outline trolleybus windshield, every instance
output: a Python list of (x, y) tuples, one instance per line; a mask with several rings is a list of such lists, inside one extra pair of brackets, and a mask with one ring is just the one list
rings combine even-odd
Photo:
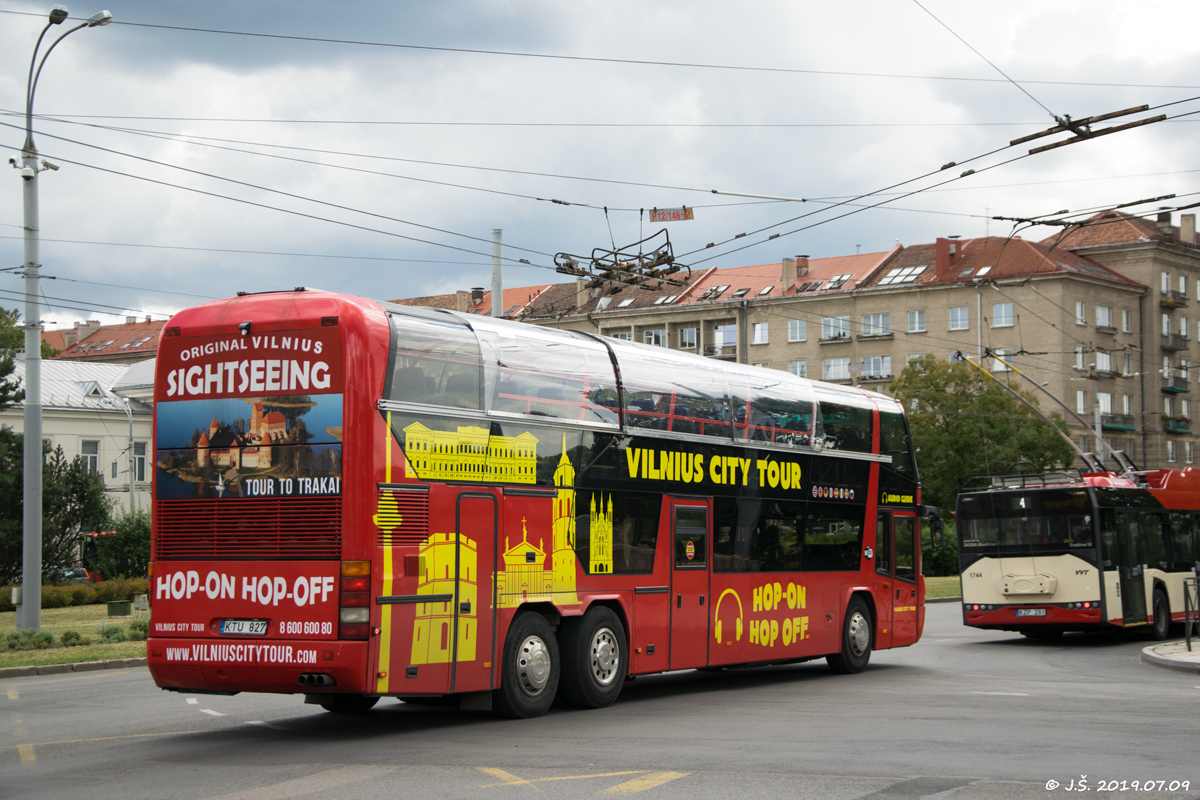
[(996, 555), (1020, 555), (1074, 552), (1094, 546), (1094, 514), (1092, 501), (1087, 488), (1064, 488), (1022, 492), (996, 492), (960, 496), (956, 521), (961, 530), (960, 545), (964, 553)]

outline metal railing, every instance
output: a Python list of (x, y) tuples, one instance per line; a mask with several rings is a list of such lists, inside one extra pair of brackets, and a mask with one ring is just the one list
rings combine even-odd
[(1193, 627), (1200, 637), (1200, 585), (1200, 578), (1193, 577), (1184, 579), (1184, 620), (1185, 638), (1188, 652), (1192, 650)]

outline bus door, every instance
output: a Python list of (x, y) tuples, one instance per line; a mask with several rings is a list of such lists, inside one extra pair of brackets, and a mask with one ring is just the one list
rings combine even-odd
[(1117, 552), (1119, 583), (1124, 623), (1127, 625), (1147, 622), (1147, 615), (1139, 518), (1137, 512), (1117, 512)]
[(877, 609), (878, 618), (876, 628), (875, 649), (891, 648), (893, 627), (892, 620), (894, 603), (887, 600), (892, 596), (893, 573), (892, 526), (892, 512), (888, 510), (878, 510), (875, 552), (875, 561), (876, 571), (881, 580), (882, 591), (878, 597), (885, 600)]
[[(497, 530), (497, 505), (494, 495), (481, 492), (463, 492), (457, 499), (457, 552), (453, 610), (455, 616), (452, 666), (450, 676), (450, 692), (486, 691), (494, 688), (493, 665), (497, 662), (493, 632), (495, 628), (495, 612), (492, 593)], [(476, 662), (487, 662), (488, 669), (478, 668)]]
[(888, 576), (886, 580), (888, 603), (877, 611), (880, 616), (879, 633), (886, 629), (888, 633), (879, 636), (877, 647), (897, 647), (915, 644), (918, 634), (918, 581), (920, 550), (918, 521), (915, 513), (902, 510), (879, 511), (877, 526), (877, 540), (876, 569), (881, 576)]
[(709, 607), (709, 575), (707, 555), (710, 525), (708, 506), (697, 500), (674, 500), (671, 507), (672, 535), (671, 628), (669, 669), (676, 670), (707, 666)]

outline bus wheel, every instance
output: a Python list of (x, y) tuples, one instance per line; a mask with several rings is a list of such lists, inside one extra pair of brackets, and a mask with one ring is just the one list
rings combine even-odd
[(626, 671), (626, 640), (624, 628), (616, 614), (609, 608), (602, 606), (592, 606), (581, 619), (575, 621), (564, 629), (562, 645), (563, 661), (563, 680), (561, 686), (565, 698), (571, 705), (581, 708), (600, 708), (612, 704), (617, 698), (622, 688)]
[(379, 699), (379, 696), (369, 696), (349, 694), (327, 695), (319, 703), (324, 710), (335, 713), (348, 714), (365, 713), (375, 706)]
[(1166, 595), (1160, 590), (1154, 590), (1152, 605), (1154, 619), (1151, 634), (1154, 639), (1160, 641), (1167, 639), (1169, 635), (1171, 622), (1169, 605)]
[(549, 623), (538, 613), (526, 612), (517, 616), (510, 628), (504, 646), (500, 687), (493, 694), (493, 707), (499, 715), (514, 718), (528, 718), (543, 715), (550, 707), (558, 690), (560, 668), (558, 644)]
[(844, 621), (841, 653), (826, 656), (830, 669), (836, 673), (847, 674), (859, 673), (864, 669), (870, 658), (873, 637), (870, 611), (861, 597), (854, 596), (848, 604)]

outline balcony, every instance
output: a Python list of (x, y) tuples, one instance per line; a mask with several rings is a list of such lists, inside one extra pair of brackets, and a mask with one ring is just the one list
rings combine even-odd
[(737, 356), (737, 348), (736, 344), (728, 345), (704, 345), (704, 355), (711, 358), (736, 360)]
[(860, 341), (867, 340), (873, 341), (878, 340), (890, 340), (894, 338), (893, 331), (888, 331), (858, 334), (855, 338)]
[(852, 341), (851, 335), (847, 332), (839, 332), (827, 337), (823, 337), (818, 340), (818, 344), (848, 343)]
[(894, 376), (889, 373), (864, 373), (859, 376), (860, 382), (884, 382), (892, 380)]
[(1163, 432), (1170, 434), (1191, 434), (1190, 423), (1190, 418), (1184, 417), (1162, 417)]
[(1185, 335), (1177, 334), (1161, 335), (1161, 340), (1160, 349), (1164, 351), (1178, 351), (1187, 349), (1189, 345), (1189, 338)]
[(1134, 416), (1130, 414), (1102, 414), (1101, 423), (1102, 429), (1108, 431), (1132, 431), (1136, 430)]
[(1115, 335), (1117, 332), (1117, 327), (1110, 325), (1103, 325), (1097, 324), (1094, 329), (1099, 333), (1109, 335)]
[(1175, 291), (1163, 291), (1160, 297), (1160, 307), (1167, 309), (1171, 309), (1186, 308), (1189, 303), (1186, 293)]
[(1164, 394), (1173, 394), (1186, 393), (1190, 392), (1186, 377), (1176, 375), (1165, 379), (1161, 389)]

